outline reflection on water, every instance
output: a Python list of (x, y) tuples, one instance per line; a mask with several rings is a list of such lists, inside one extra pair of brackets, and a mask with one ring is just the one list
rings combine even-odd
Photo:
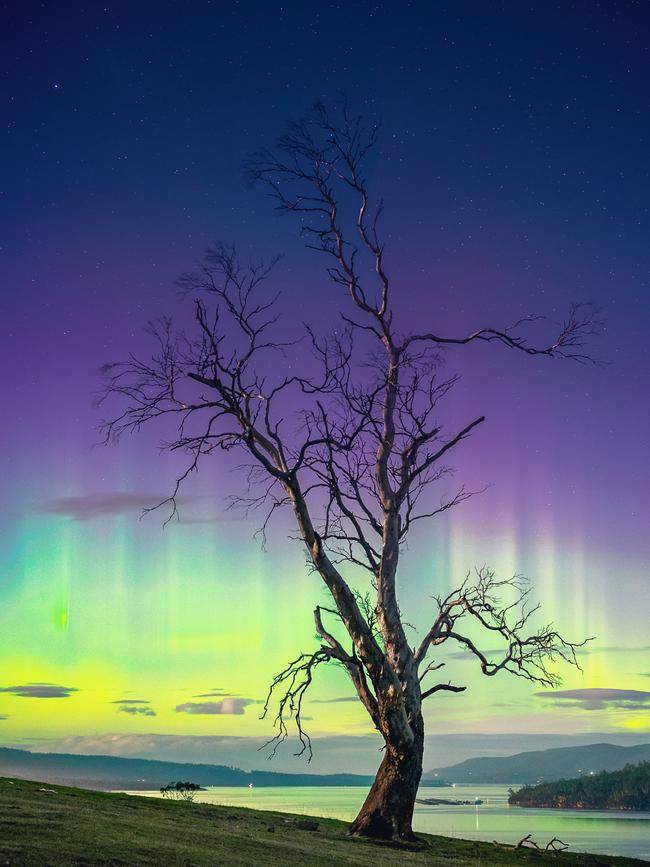
[[(569, 844), (571, 851), (590, 851), (596, 853), (650, 859), (650, 813), (538, 809), (510, 807), (507, 803), (507, 786), (458, 785), (453, 788), (420, 788), (419, 797), (474, 801), (477, 797), (484, 802), (477, 806), (416, 805), (414, 828), (419, 831), (468, 839), (490, 840), (512, 843), (529, 834), (542, 845), (555, 836)], [(203, 802), (306, 814), (349, 820), (354, 818), (368, 790), (358, 787), (290, 787), (248, 788), (220, 787), (200, 792), (197, 799)], [(140, 792), (136, 794), (160, 794)]]

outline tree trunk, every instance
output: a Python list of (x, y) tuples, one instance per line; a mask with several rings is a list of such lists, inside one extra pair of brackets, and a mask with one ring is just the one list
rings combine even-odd
[(416, 735), (413, 743), (406, 751), (393, 748), (387, 743), (384, 757), (365, 802), (350, 829), (350, 834), (357, 836), (365, 836), (398, 841), (412, 841), (416, 839), (412, 829), (412, 819), (415, 801), (423, 769), (423, 724), (420, 716), (419, 725), (412, 727), (416, 729)]

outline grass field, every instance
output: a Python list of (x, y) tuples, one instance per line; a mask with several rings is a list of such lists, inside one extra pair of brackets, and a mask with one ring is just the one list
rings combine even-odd
[(640, 865), (648, 862), (578, 854), (546, 855), (532, 851), (502, 852), (490, 844), (421, 835), (422, 847), (418, 851), (346, 837), (346, 823), (318, 818), (318, 830), (302, 830), (303, 816), (179, 802), (85, 790), (0, 777), (0, 864), (21, 865), (185, 865), (280, 867), (329, 867), (333, 865), (357, 865), (361, 867), (453, 866), (526, 865)]

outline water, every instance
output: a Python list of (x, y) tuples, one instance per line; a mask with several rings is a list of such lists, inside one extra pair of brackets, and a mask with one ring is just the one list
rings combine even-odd
[[(570, 846), (570, 851), (587, 851), (607, 855), (621, 855), (650, 860), (650, 813), (542, 809), (510, 807), (507, 803), (507, 785), (458, 785), (454, 787), (421, 787), (418, 797), (463, 800), (481, 799), (484, 803), (478, 806), (435, 806), (416, 804), (414, 827), (416, 831), (461, 838), (515, 843), (531, 832), (537, 844), (544, 845), (555, 835)], [(230, 787), (211, 787), (197, 795), (197, 801), (217, 804), (352, 820), (363, 802), (368, 789), (361, 787), (259, 787), (253, 789)], [(136, 794), (160, 794), (140, 792)]]

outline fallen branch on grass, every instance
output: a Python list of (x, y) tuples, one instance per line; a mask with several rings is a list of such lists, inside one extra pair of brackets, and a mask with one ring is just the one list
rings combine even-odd
[(565, 851), (570, 847), (558, 838), (554, 837), (549, 841), (543, 849), (532, 838), (532, 834), (528, 834), (516, 844), (501, 843), (496, 840), (492, 841), (494, 846), (500, 849), (507, 851), (531, 848), (540, 851), (555, 852)]

